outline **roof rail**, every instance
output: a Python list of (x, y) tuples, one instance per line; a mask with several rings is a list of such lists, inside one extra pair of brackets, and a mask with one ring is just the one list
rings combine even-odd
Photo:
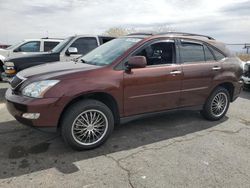
[(171, 34), (179, 35), (186, 36), (195, 36), (208, 38), (210, 40), (216, 40), (214, 38), (206, 35), (203, 35), (191, 33), (179, 32), (163, 32), (161, 33), (157, 33), (158, 35)]
[(43, 37), (40, 39), (54, 39), (63, 40), (63, 38), (59, 38), (47, 37)]
[(139, 35), (153, 35), (153, 33), (147, 32), (149, 33), (145, 32), (140, 32), (136, 33), (131, 33), (126, 36)]

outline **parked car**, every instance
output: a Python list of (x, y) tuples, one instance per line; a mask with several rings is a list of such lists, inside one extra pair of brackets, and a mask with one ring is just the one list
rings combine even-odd
[(39, 39), (26, 39), (20, 42), (5, 49), (0, 49), (0, 75), (3, 71), (4, 73), (3, 64), (6, 58), (12, 58), (21, 56), (29, 54), (35, 54), (43, 52), (46, 52), (51, 50), (60, 43), (64, 39), (46, 38), (43, 38)]
[(243, 73), (244, 71), (242, 78), (244, 84), (244, 88), (250, 88), (250, 61), (246, 61), (248, 62), (244, 63), (244, 70)]
[(47, 63), (58, 61), (69, 61), (77, 58), (83, 55), (84, 55), (98, 46), (115, 38), (113, 37), (101, 36), (80, 35), (76, 36), (72, 36), (66, 39), (57, 46), (52, 50), (46, 53), (42, 53), (38, 54), (30, 55), (14, 58), (5, 59), (4, 66), (5, 73), (2, 74), (2, 79), (6, 81), (11, 80), (14, 75), (18, 72), (24, 69), (34, 66), (42, 64)]
[(223, 44), (210, 37), (184, 33), (168, 33), (164, 34), (135, 34), (115, 39), (95, 49), (81, 58), (76, 62), (55, 63), (33, 67), (19, 72), (11, 83), (11, 88), (6, 91), (7, 110), (20, 122), (33, 127), (58, 129), (66, 143), (76, 150), (90, 149), (101, 145), (110, 135), (115, 125), (129, 121), (137, 118), (172, 110), (181, 109), (188, 109), (199, 110), (206, 119), (214, 121), (223, 118), (227, 111), (230, 103), (238, 97), (242, 87), (241, 77), (242, 71), (239, 59), (230, 53)]

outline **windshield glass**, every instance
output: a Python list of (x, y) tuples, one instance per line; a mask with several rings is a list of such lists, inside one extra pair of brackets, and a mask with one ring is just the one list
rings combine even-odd
[(68, 37), (70, 38), (67, 38), (61, 42), (54, 48), (50, 51), (57, 53), (61, 52), (62, 48), (63, 50), (65, 46), (69, 44), (68, 43), (72, 40), (73, 37)]
[(13, 49), (17, 47), (23, 43), (25, 41), (22, 41), (17, 43), (13, 45), (12, 45), (5, 49), (9, 50)]
[(85, 63), (90, 64), (102, 66), (110, 64), (116, 59), (120, 56), (131, 47), (135, 45), (137, 43), (143, 39), (137, 38), (117, 38), (119, 39), (114, 39), (109, 42), (108, 42), (93, 50), (81, 58), (80, 60)]

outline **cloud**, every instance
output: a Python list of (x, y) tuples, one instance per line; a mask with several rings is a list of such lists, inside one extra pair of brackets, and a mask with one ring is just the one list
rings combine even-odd
[(250, 14), (250, 1), (248, 0), (247, 1), (234, 3), (224, 7), (221, 9), (225, 14), (230, 16), (231, 15), (235, 15), (242, 16), (244, 15), (249, 16)]
[(0, 33), (0, 42), (7, 43), (13, 43), (24, 38), (31, 38), (44, 37), (48, 32), (50, 37), (65, 37), (76, 34), (100, 34), (111, 27), (123, 27), (138, 28), (142, 30), (147, 30), (164, 25), (177, 31), (193, 32), (195, 33), (208, 34), (212, 36), (228, 43), (237, 42), (250, 42), (250, 21), (249, 0), (238, 0), (237, 3), (233, 0), (222, 1), (214, 0), (144, 0), (69, 0), (18, 0), (0, 0), (0, 22), (1, 26)]

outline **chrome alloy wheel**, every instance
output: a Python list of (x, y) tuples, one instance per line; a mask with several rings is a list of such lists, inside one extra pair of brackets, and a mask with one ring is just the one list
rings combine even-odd
[(228, 102), (228, 98), (226, 94), (222, 92), (220, 92), (216, 94), (212, 101), (211, 106), (211, 111), (214, 116), (217, 117), (221, 116), (223, 114), (227, 108)]
[(81, 114), (77, 116), (72, 125), (72, 130), (71, 128), (72, 135), (75, 141), (80, 144), (83, 145), (92, 145), (100, 141), (105, 135), (107, 131), (108, 127), (108, 121), (106, 115), (102, 112), (98, 110), (94, 109), (90, 109), (92, 110), (87, 110), (81, 113)]

